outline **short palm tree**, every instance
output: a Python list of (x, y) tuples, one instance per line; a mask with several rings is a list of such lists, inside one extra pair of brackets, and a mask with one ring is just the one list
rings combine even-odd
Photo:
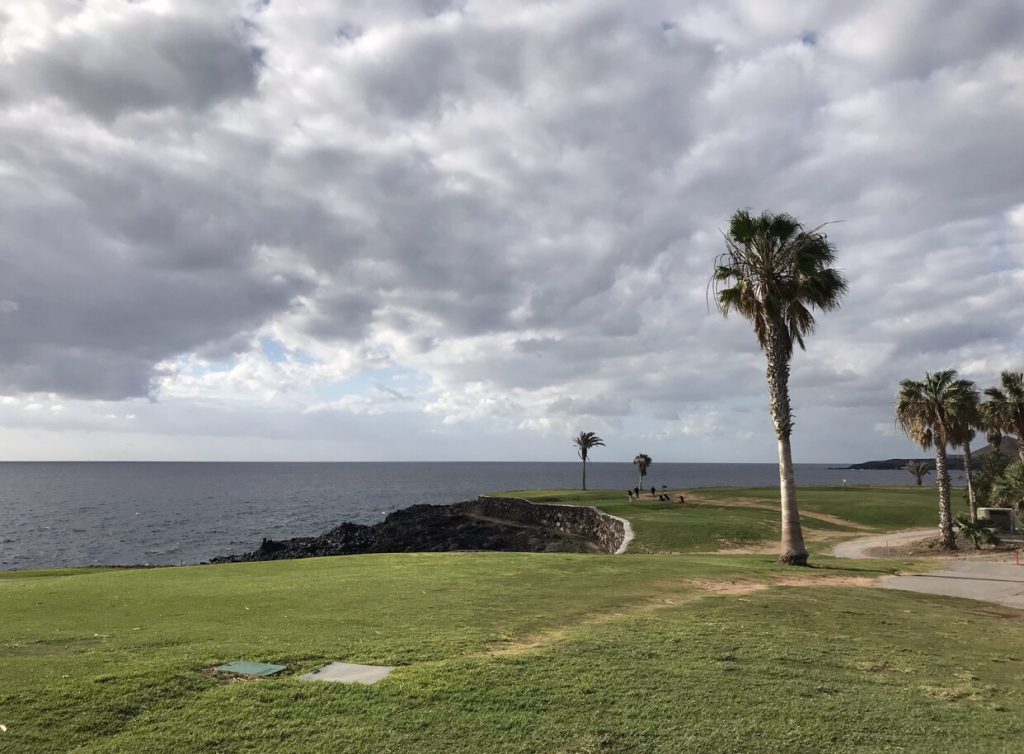
[(977, 389), (970, 380), (958, 379), (955, 369), (926, 374), (923, 381), (901, 380), (896, 409), (896, 422), (900, 429), (923, 450), (934, 447), (936, 455), (935, 470), (939, 496), (939, 518), (940, 540), (943, 548), (956, 549), (950, 506), (950, 483), (947, 464), (946, 446), (954, 441), (954, 430), (961, 417), (977, 399)]
[(771, 416), (774, 423), (779, 452), (782, 534), (780, 562), (805, 566), (808, 556), (801, 529), (791, 449), (793, 418), (789, 393), (790, 364), (795, 344), (804, 349), (806, 338), (815, 328), (814, 310), (835, 311), (847, 289), (846, 279), (832, 266), (835, 260), (835, 249), (820, 228), (805, 229), (797, 219), (785, 213), (753, 215), (748, 210), (739, 210), (732, 217), (725, 239), (726, 251), (716, 259), (712, 278), (717, 306), (724, 317), (735, 311), (751, 322), (759, 344), (766, 357)]
[(1004, 472), (993, 481), (989, 500), (998, 506), (1016, 508), (1024, 514), (1024, 463), (1014, 462), (1008, 466)]
[(915, 477), (917, 485), (922, 486), (923, 482), (923, 478), (931, 472), (932, 466), (929, 462), (923, 461), (910, 461), (904, 466), (904, 470), (908, 471), (911, 475)]
[(1003, 432), (1015, 434), (1019, 441), (1018, 446), (1020, 461), (1024, 464), (1024, 372), (1002, 371), (1000, 379), (1000, 386), (985, 390), (985, 394), (988, 398), (990, 416), (998, 429)]
[(642, 489), (644, 486), (644, 479), (650, 466), (651, 466), (653, 462), (650, 456), (641, 452), (634, 458), (633, 463), (638, 467), (639, 475), (639, 480), (638, 487)]
[(982, 544), (989, 544), (996, 545), (1000, 544), (1000, 538), (996, 529), (991, 522), (983, 520), (973, 520), (961, 513), (956, 519), (955, 523), (960, 537), (970, 540), (974, 544), (975, 550), (980, 549)]
[(581, 432), (578, 436), (572, 438), (572, 443), (577, 447), (579, 456), (583, 464), (582, 473), (582, 489), (586, 491), (586, 465), (588, 458), (590, 449), (599, 446), (605, 446), (604, 442), (599, 436), (592, 432)]

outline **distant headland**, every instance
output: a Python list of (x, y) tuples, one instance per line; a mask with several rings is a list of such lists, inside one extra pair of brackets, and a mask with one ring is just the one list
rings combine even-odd
[[(851, 470), (900, 470), (913, 461), (920, 461), (934, 464), (934, 457), (917, 457), (915, 458), (893, 458), (882, 460), (873, 460), (842, 467), (829, 467), (834, 469)], [(999, 451), (1007, 456), (1014, 457), (1018, 455), (1018, 443), (1015, 438), (1008, 436), (1003, 438)], [(972, 468), (980, 468), (986, 455), (990, 454), (994, 450), (991, 444), (972, 452)], [(962, 455), (951, 455), (947, 456), (948, 467), (950, 471), (962, 471), (964, 467), (964, 460)]]

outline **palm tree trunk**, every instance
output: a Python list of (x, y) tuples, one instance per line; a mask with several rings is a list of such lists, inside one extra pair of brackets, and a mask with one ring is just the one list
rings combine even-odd
[(973, 483), (970, 442), (966, 442), (963, 447), (964, 451), (964, 460), (965, 472), (970, 513), (970, 519), (973, 524), (977, 519), (977, 503)]
[(586, 491), (586, 460), (584, 457), (582, 460), (582, 489)]
[(935, 444), (936, 452), (936, 479), (939, 491), (939, 532), (941, 544), (944, 548), (953, 550), (957, 549), (954, 534), (952, 528), (952, 522), (950, 502), (950, 481), (947, 469), (947, 462), (945, 446), (945, 442), (937, 439)]
[(643, 483), (644, 475), (641, 471), (639, 475), (638, 488), (642, 489), (643, 487)]
[(766, 352), (768, 363), (767, 376), (771, 405), (771, 412), (777, 435), (779, 454), (781, 519), (782, 534), (779, 561), (790, 565), (807, 565), (808, 555), (803, 538), (797, 499), (790, 440), (792, 429), (792, 414), (788, 390), (789, 362), (781, 339), (786, 336), (780, 330), (768, 341), (770, 345)]

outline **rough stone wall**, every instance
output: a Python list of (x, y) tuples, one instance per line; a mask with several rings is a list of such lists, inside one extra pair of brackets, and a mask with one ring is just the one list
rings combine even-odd
[(534, 503), (525, 499), (485, 496), (480, 496), (477, 500), (458, 504), (463, 511), (469, 514), (530, 526), (543, 527), (594, 542), (606, 553), (617, 553), (632, 537), (632, 532), (627, 523), (594, 507)]

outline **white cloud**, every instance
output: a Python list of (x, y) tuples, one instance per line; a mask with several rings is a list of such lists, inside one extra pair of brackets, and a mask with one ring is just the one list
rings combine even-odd
[(928, 1), (839, 5), (758, 2), (516, 4), (365, 2), (305, 5), (204, 0), (70, 3), (14, 1), (0, 11), (0, 174), (0, 315), (0, 390), (21, 405), (52, 406), (15, 422), (1, 450), (20, 452), (17, 432), (50, 434), (46, 452), (61, 457), (77, 437), (114, 415), (159, 456), (181, 436), (193, 447), (247, 447), (294, 457), (315, 447), (290, 439), (308, 431), (328, 458), (348, 440), (339, 425), (356, 422), (370, 457), (393, 453), (385, 437), (409, 430), (453, 439), (410, 448), (410, 457), (459, 457), (479, 453), (484, 435), (507, 457), (548, 457), (583, 423), (618, 439), (619, 458), (630, 459), (641, 441), (660, 458), (772, 460), (761, 354), (746, 323), (707, 311), (706, 284), (721, 229), (738, 206), (792, 211), (812, 224), (827, 221), (852, 287), (842, 310), (827, 316), (794, 364), (793, 383), (803, 461), (901, 452), (905, 441), (875, 432), (889, 421), (898, 379), (949, 366), (987, 383), (1003, 368), (1024, 368), (1024, 212), (1018, 185), (1024, 166), (1018, 131), (1024, 119), (1024, 9), (1011, 0), (965, 9)]

